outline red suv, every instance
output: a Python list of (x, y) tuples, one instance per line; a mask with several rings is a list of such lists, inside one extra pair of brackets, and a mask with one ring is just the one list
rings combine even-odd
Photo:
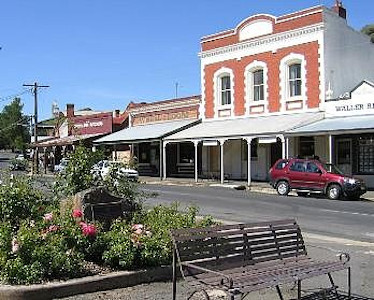
[(295, 189), (299, 196), (305, 196), (309, 193), (323, 193), (330, 199), (338, 199), (343, 196), (356, 199), (366, 192), (366, 187), (363, 180), (346, 176), (332, 164), (327, 164), (315, 159), (301, 159), (293, 158), (291, 159), (279, 159), (269, 171), (270, 184), (276, 189), (279, 195), (287, 195), (291, 189)]

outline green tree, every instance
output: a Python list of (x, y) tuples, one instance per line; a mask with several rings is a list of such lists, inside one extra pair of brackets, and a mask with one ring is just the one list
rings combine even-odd
[(87, 148), (80, 144), (69, 157), (69, 161), (67, 167), (65, 171), (58, 175), (57, 180), (55, 186), (55, 194), (64, 196), (77, 194), (76, 193), (89, 188), (94, 185), (94, 177), (91, 171), (93, 165), (103, 159), (104, 159), (104, 154), (100, 151), (93, 152), (92, 150)]
[(14, 149), (25, 150), (26, 146), (30, 139), (29, 132), (29, 126), (28, 117), (24, 115), (22, 111), (23, 105), (20, 98), (15, 98), (11, 103), (5, 106), (0, 114), (0, 148), (11, 148), (14, 152)]
[(369, 36), (370, 36), (371, 42), (374, 43), (374, 24), (370, 24), (365, 26), (361, 29), (361, 32)]

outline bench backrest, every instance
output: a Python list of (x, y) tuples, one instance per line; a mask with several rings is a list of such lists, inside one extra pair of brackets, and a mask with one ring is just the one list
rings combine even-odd
[(299, 226), (294, 220), (279, 220), (281, 221), (242, 224), (218, 226), (201, 228), (179, 229), (171, 232), (175, 249), (179, 262), (183, 262), (198, 263), (204, 265), (215, 265), (217, 269), (224, 269), (227, 264), (232, 268), (233, 264), (238, 266), (253, 265), (260, 262), (279, 260), (292, 257), (304, 256), (307, 254)]

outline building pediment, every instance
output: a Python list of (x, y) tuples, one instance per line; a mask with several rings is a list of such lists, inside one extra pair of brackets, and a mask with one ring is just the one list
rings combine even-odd
[(252, 16), (246, 19), (237, 26), (235, 31), (238, 33), (239, 41), (242, 41), (261, 36), (272, 34), (274, 26), (275, 21), (275, 17), (270, 15), (255, 15), (257, 16)]

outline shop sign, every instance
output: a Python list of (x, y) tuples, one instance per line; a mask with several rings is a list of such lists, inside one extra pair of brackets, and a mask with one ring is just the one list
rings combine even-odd
[(370, 114), (374, 114), (374, 97), (358, 97), (355, 99), (340, 100), (328, 102), (325, 103), (326, 115), (332, 117), (342, 116), (365, 115)]
[(197, 119), (198, 115), (198, 113), (197, 109), (189, 109), (191, 110), (166, 112), (147, 114), (148, 115), (142, 114), (143, 115), (134, 116), (133, 121), (133, 126), (140, 125), (142, 125), (150, 123), (155, 123), (165, 121), (179, 120), (188, 119)]
[(102, 114), (100, 115), (82, 116), (74, 118), (73, 122), (74, 124), (74, 129), (76, 132), (76, 134), (85, 134), (110, 133), (112, 130), (112, 115), (110, 114)]

